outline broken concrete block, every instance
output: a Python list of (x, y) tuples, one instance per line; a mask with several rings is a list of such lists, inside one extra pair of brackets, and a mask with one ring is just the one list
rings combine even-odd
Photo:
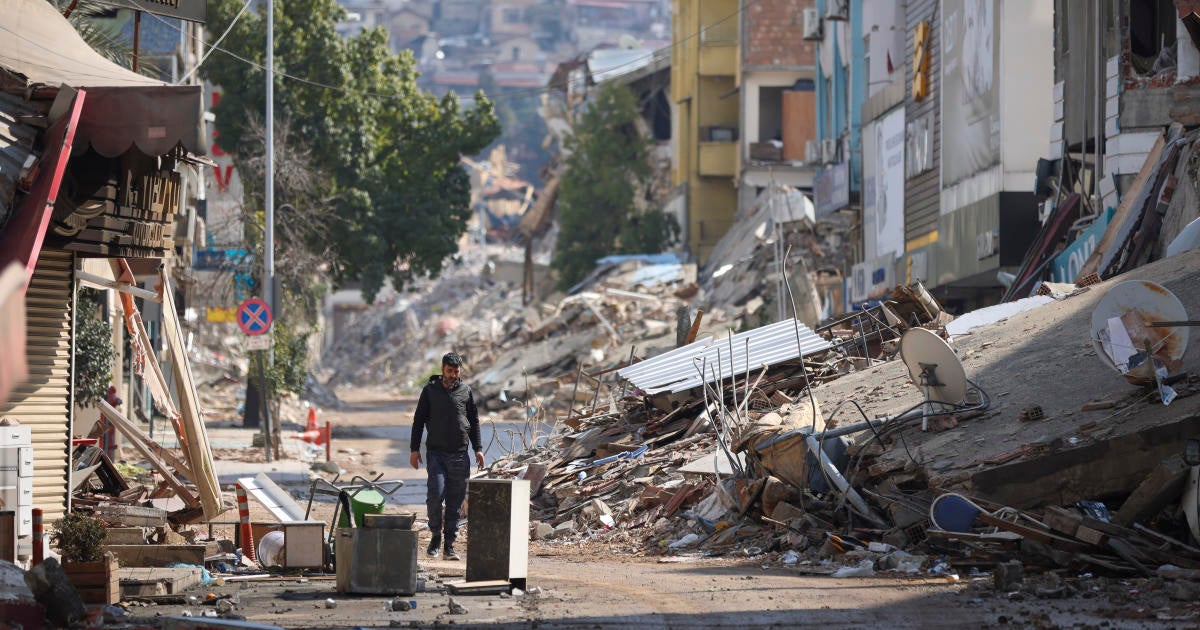
[(84, 618), (85, 610), (83, 602), (79, 594), (56, 559), (48, 558), (25, 574), (25, 582), (33, 593), (37, 601), (46, 607), (48, 618), (54, 625), (65, 627)]
[(1183, 460), (1182, 456), (1177, 454), (1163, 460), (1138, 486), (1117, 512), (1114, 519), (1117, 524), (1128, 527), (1137, 522), (1144, 522), (1153, 517), (1170, 503), (1178, 500), (1182, 493), (1190, 467)]
[(543, 522), (537, 522), (534, 527), (533, 538), (535, 540), (547, 539), (553, 536), (555, 532), (555, 528), (547, 523)]
[(802, 518), (805, 514), (803, 510), (786, 501), (778, 501), (773, 510), (769, 512), (771, 518), (777, 521), (786, 523), (793, 519)]
[(773, 514), (780, 503), (796, 497), (796, 493), (792, 486), (775, 477), (771, 476), (767, 478), (766, 483), (763, 488), (761, 497), (763, 512), (767, 514)]
[(1167, 593), (1171, 600), (1193, 602), (1200, 597), (1200, 584), (1186, 580), (1177, 580), (1170, 582), (1167, 586)]
[(1020, 590), (1024, 581), (1023, 572), (1023, 564), (1019, 561), (1008, 561), (1010, 562), (1000, 563), (994, 568), (993, 577), (994, 586), (995, 590), (1002, 592), (1010, 592)]
[(573, 520), (569, 520), (556, 526), (553, 533), (555, 537), (567, 534), (575, 533), (576, 527)]

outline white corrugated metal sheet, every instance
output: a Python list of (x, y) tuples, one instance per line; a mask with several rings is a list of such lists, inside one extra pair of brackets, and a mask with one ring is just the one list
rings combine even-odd
[[(700, 386), (704, 382), (712, 382), (760, 370), (765, 367), (800, 358), (797, 346), (797, 335), (805, 357), (829, 350), (833, 346), (797, 320), (790, 319), (753, 330), (735, 334), (730, 338), (715, 340), (710, 337), (619, 370), (617, 374), (650, 395), (667, 392), (676, 393)], [(702, 379), (700, 370), (702, 365), (706, 371)]]
[(26, 295), (28, 380), (16, 387), (6, 404), (0, 406), (0, 418), (12, 418), (31, 428), (34, 454), (33, 506), (44, 510), (45, 523), (49, 523), (63, 515), (67, 507), (72, 335), (71, 311), (73, 295), (73, 255), (67, 252), (42, 249)]

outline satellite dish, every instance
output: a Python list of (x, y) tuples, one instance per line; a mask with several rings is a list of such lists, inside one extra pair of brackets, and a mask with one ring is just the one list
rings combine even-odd
[(912, 381), (926, 394), (926, 403), (943, 403), (947, 405), (959, 405), (965, 401), (968, 386), (965, 370), (954, 351), (940, 336), (929, 330), (922, 328), (912, 328), (901, 336), (900, 349), (901, 358), (907, 367)]
[[(1153, 326), (1157, 322), (1182, 322), (1188, 319), (1186, 310), (1178, 298), (1163, 286), (1149, 281), (1125, 281), (1113, 286), (1100, 301), (1093, 313), (1091, 327), (1092, 341), (1098, 355), (1105, 364), (1123, 374), (1134, 384), (1149, 384), (1155, 381), (1154, 363), (1158, 362), (1171, 372), (1179, 369), (1188, 344), (1189, 326)], [(1145, 352), (1148, 347), (1155, 361), (1147, 361)]]

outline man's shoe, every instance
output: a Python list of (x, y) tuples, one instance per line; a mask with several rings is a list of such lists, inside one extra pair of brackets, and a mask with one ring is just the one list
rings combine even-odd
[(458, 561), (462, 558), (457, 554), (452, 546), (449, 545), (444, 548), (444, 556), (446, 560), (453, 561)]
[(430, 557), (437, 557), (439, 554), (440, 540), (440, 536), (434, 536), (432, 539), (430, 544), (427, 549), (427, 555)]

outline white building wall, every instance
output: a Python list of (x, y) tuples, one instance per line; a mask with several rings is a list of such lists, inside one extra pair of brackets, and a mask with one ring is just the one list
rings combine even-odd
[(1046, 139), (1042, 134), (1053, 122), (1053, 64), (1046, 61), (1053, 59), (1053, 3), (1040, 0), (1005, 0), (999, 3), (1001, 25), (1000, 62), (1001, 162), (1003, 175), (1002, 190), (1015, 191), (1031, 189), (1037, 162), (1046, 151)]

